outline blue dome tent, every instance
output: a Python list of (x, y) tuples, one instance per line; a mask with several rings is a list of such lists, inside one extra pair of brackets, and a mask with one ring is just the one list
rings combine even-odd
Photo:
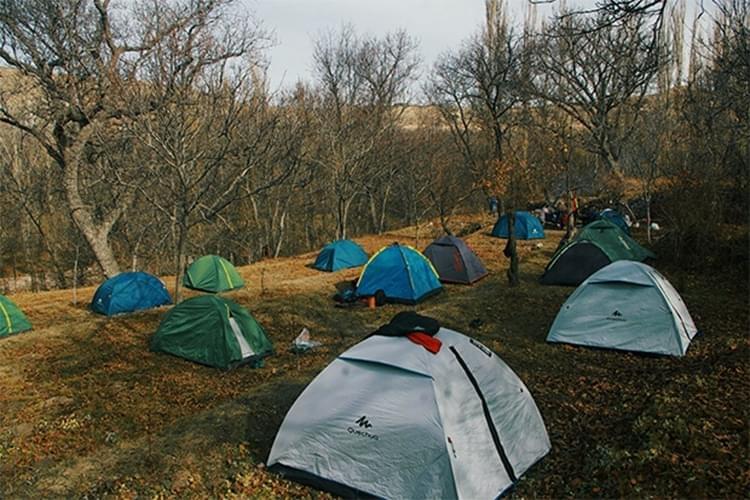
[(105, 281), (97, 290), (92, 300), (91, 309), (95, 312), (108, 316), (167, 305), (173, 302), (164, 284), (156, 277), (144, 272), (123, 272)]
[(316, 269), (323, 271), (332, 272), (347, 268), (357, 267), (367, 263), (368, 256), (361, 246), (350, 240), (338, 240), (330, 243), (323, 248), (318, 255), (313, 266)]
[(627, 234), (630, 235), (630, 229), (624, 217), (617, 211), (610, 208), (608, 208), (599, 213), (598, 219), (608, 220), (616, 225)]
[(415, 304), (434, 294), (439, 293), (442, 289), (438, 274), (428, 259), (417, 250), (407, 245), (393, 244), (383, 248), (373, 255), (364, 268), (357, 282), (357, 295), (362, 297), (373, 296), (381, 289), (387, 301), (400, 303)]
[[(515, 218), (514, 231), (516, 239), (541, 239), (545, 237), (543, 228), (540, 220), (529, 212), (525, 211), (515, 211)], [(491, 235), (500, 238), (508, 238), (508, 214), (503, 214), (494, 225)]]

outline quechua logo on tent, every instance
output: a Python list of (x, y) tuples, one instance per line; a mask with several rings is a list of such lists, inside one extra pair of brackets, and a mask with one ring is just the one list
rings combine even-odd
[(360, 428), (356, 428), (350, 425), (347, 429), (347, 432), (359, 436), (364, 437), (375, 440), (379, 440), (379, 436), (371, 433), (361, 429), (371, 429), (373, 426), (364, 414), (353, 422)]
[(616, 310), (610, 314), (606, 319), (608, 320), (615, 321), (626, 321), (626, 320), (623, 316), (623, 314), (618, 310)]
[(361, 427), (368, 428), (368, 429), (372, 427), (372, 426), (367, 419), (366, 416), (363, 416), (358, 419), (354, 422), (356, 423)]

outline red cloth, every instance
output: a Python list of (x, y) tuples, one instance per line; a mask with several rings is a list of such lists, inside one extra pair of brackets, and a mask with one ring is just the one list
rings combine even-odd
[(434, 354), (438, 353), (443, 343), (440, 340), (421, 332), (413, 332), (407, 335), (407, 337), (411, 341), (422, 346), (430, 352)]

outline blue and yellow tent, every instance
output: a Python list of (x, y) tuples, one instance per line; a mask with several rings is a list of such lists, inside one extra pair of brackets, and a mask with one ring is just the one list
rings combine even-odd
[(356, 267), (366, 264), (368, 260), (368, 256), (361, 246), (350, 240), (338, 240), (328, 244), (321, 250), (316, 259), (313, 267), (319, 270), (330, 272), (337, 271), (341, 269)]
[(154, 276), (143, 272), (123, 272), (107, 280), (97, 289), (91, 304), (91, 309), (95, 312), (109, 316), (117, 314), (125, 313), (167, 305), (173, 303), (164, 283)]
[[(514, 236), (518, 239), (526, 240), (529, 239), (541, 239), (545, 237), (543, 228), (539, 219), (532, 214), (526, 211), (515, 211)], [(500, 238), (508, 238), (508, 214), (503, 214), (498, 220), (494, 226), (491, 235)]]
[(387, 301), (400, 303), (415, 304), (434, 294), (439, 293), (442, 289), (438, 274), (431, 263), (422, 253), (410, 246), (395, 243), (380, 250), (372, 256), (362, 271), (356, 285), (356, 294), (361, 297), (373, 296), (381, 289)]

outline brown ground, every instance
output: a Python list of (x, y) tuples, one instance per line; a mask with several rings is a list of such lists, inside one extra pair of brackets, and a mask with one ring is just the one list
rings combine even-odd
[[(73, 307), (71, 290), (11, 296), (35, 326), (31, 332), (0, 340), (0, 497), (100, 496), (321, 496), (314, 491), (279, 479), (262, 468), (281, 418), (304, 387), (333, 358), (404, 307), (390, 305), (376, 310), (335, 308), (331, 299), (336, 283), (357, 277), (357, 269), (327, 275), (310, 268), (314, 253), (264, 262), (239, 269), (249, 286), (229, 295), (250, 309), (269, 333), (277, 351), (260, 370), (243, 367), (226, 373), (148, 350), (148, 342), (166, 309), (107, 319), (90, 313), (86, 306), (95, 289), (79, 290), (79, 305)], [(476, 337), (496, 351), (529, 386), (544, 417), (554, 450), (522, 478), (513, 494), (526, 497), (596, 496), (739, 497), (750, 491), (748, 452), (748, 294), (746, 277), (686, 274), (669, 269), (668, 262), (657, 265), (681, 292), (702, 335), (693, 342), (685, 359), (672, 359), (548, 344), (543, 341), (555, 314), (572, 288), (540, 287), (536, 281), (561, 234), (551, 231), (538, 249), (534, 243), (521, 242), (522, 286), (513, 290), (506, 285), (502, 241), (488, 237), (488, 219), (483, 229), (466, 238), (493, 274), (472, 287), (448, 286), (446, 292), (417, 307), (420, 312), (437, 317), (443, 324)], [(307, 355), (291, 355), (287, 347), (303, 326), (326, 345)], [(412, 228), (393, 233), (357, 239), (369, 253), (394, 240), (414, 244)], [(473, 318), (484, 322), (478, 330), (468, 327)]]

